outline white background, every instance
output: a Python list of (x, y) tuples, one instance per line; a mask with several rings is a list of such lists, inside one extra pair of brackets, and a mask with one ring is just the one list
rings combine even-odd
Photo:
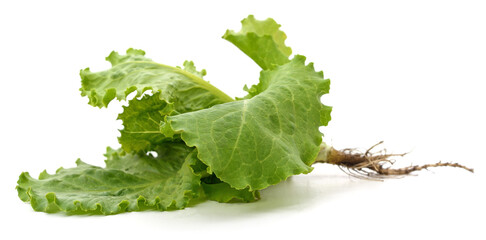
[[(485, 239), (485, 144), (486, 18), (484, 1), (463, 1), (238, 1), (183, 1), (133, 2), (3, 1), (0, 5), (0, 142), (1, 158), (0, 239), (221, 239), (277, 239), (288, 238), (311, 239)], [(322, 129), (326, 140), (337, 148), (356, 147), (362, 150), (383, 139), (389, 152), (412, 152), (401, 161), (400, 166), (441, 161), (460, 162), (477, 170), (474, 174), (458, 169), (431, 169), (405, 178), (376, 182), (349, 177), (334, 166), (317, 165), (312, 173), (295, 177), (262, 191), (262, 200), (248, 204), (225, 204), (206, 202), (181, 211), (129, 213), (111, 216), (69, 216), (34, 212), (31, 207), (18, 199), (15, 187), (19, 174), (25, 170), (36, 176), (44, 169), (51, 173), (60, 166), (72, 167), (77, 158), (94, 165), (103, 165), (103, 156), (106, 146), (118, 147), (116, 137), (121, 124), (114, 119), (121, 108), (119, 103), (112, 103), (109, 109), (99, 109), (89, 106), (79, 93), (79, 70), (89, 66), (93, 72), (106, 69), (110, 66), (104, 59), (113, 49), (123, 53), (129, 47), (145, 49), (149, 58), (168, 65), (181, 65), (184, 60), (193, 60), (198, 68), (208, 69), (206, 79), (232, 96), (243, 96), (242, 85), (257, 83), (260, 68), (235, 47), (221, 38), (226, 29), (240, 30), (240, 20), (252, 13), (259, 19), (271, 17), (281, 24), (288, 37), (286, 43), (297, 53), (307, 56), (331, 81), (331, 93), (322, 100), (334, 108), (330, 125)]]

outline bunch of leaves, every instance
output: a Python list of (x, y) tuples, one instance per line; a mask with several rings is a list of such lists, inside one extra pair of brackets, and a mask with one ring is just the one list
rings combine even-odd
[(193, 62), (187, 61), (180, 67), (173, 67), (157, 63), (146, 57), (143, 50), (128, 49), (124, 56), (113, 51), (106, 59), (113, 65), (109, 70), (93, 73), (88, 68), (81, 71), (82, 84), (81, 95), (89, 98), (89, 104), (100, 108), (107, 107), (113, 99), (125, 100), (130, 93), (136, 92), (136, 97), (131, 100), (118, 117), (124, 123), (120, 138), (121, 149), (107, 149), (105, 168), (90, 165), (78, 160), (77, 167), (57, 170), (55, 174), (41, 173), (38, 179), (34, 179), (27, 172), (21, 173), (17, 188), (20, 199), (31, 204), (34, 210), (48, 212), (66, 212), (70, 214), (114, 214), (128, 211), (181, 209), (192, 203), (207, 200), (222, 202), (242, 201), (249, 202), (259, 199), (259, 191), (284, 180), (290, 176), (312, 171), (311, 165), (317, 157), (322, 138), (319, 128), (330, 121), (331, 108), (322, 104), (320, 98), (329, 91), (329, 80), (323, 78), (323, 73), (315, 71), (312, 63), (305, 65), (305, 56), (297, 55), (290, 59), (291, 50), (285, 43), (286, 36), (274, 19), (257, 20), (251, 15), (242, 21), (242, 29), (238, 32), (228, 30), (222, 37), (235, 45), (262, 68), (258, 84), (243, 88), (248, 92), (247, 96), (235, 100), (204, 80), (205, 70), (197, 71)]

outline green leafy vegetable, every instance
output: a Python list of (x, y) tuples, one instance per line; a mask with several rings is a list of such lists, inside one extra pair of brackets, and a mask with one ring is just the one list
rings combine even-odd
[(263, 21), (256, 20), (253, 15), (251, 15), (241, 21), (242, 25), (242, 29), (236, 33), (231, 30), (227, 30), (223, 38), (231, 42), (251, 58), (264, 70), (273, 69), (288, 62), (289, 62), (289, 57), (292, 52), (291, 48), (286, 46), (284, 42), (287, 37), (286, 37), (285, 33), (279, 30), (280, 26), (273, 19), (269, 18)]
[(38, 180), (33, 178), (27, 173), (22, 173), (19, 180), (17, 189), (20, 197), (23, 201), (29, 201), (35, 211), (53, 212), (64, 211), (70, 213), (89, 213), (112, 214), (130, 211), (150, 209), (165, 210), (170, 208), (181, 209), (185, 207), (191, 199), (198, 197), (200, 185), (200, 176), (196, 175), (191, 167), (197, 160), (195, 150), (180, 143), (162, 144), (158, 150), (158, 157), (127, 154), (119, 150), (108, 149), (107, 154), (106, 167), (102, 168), (90, 165), (78, 160), (77, 167), (68, 169), (59, 168), (55, 174), (51, 175), (44, 171), (40, 175)]
[(233, 188), (228, 184), (223, 182), (218, 183), (208, 184), (203, 182), (202, 185), (204, 191), (208, 199), (210, 200), (227, 203), (234, 200), (235, 201), (239, 200), (245, 202), (251, 202), (257, 200), (259, 197), (259, 192), (257, 191), (241, 190), (237, 190)]
[(113, 65), (109, 70), (93, 73), (88, 68), (80, 72), (82, 82), (81, 95), (89, 97), (89, 105), (106, 108), (113, 99), (124, 100), (132, 92), (136, 92), (135, 98), (130, 101), (118, 118), (124, 122), (119, 139), (122, 148), (116, 150), (108, 148), (106, 166), (102, 168), (77, 161), (77, 168), (60, 169), (53, 175), (43, 172), (36, 180), (27, 173), (21, 173), (17, 188), (21, 200), (30, 202), (35, 211), (54, 212), (112, 214), (128, 211), (182, 209), (195, 199), (206, 199), (221, 202), (250, 202), (259, 199), (259, 190), (278, 183), (293, 175), (312, 171), (311, 165), (319, 154), (322, 137), (318, 127), (329, 123), (331, 108), (322, 104), (319, 97), (329, 92), (329, 80), (323, 78), (323, 73), (315, 71), (312, 64), (305, 64), (305, 57), (297, 55), (290, 59), (291, 49), (285, 45), (286, 34), (279, 30), (280, 26), (272, 18), (260, 22), (251, 15), (242, 21), (242, 28), (240, 32), (229, 31), (222, 37), (234, 44), (258, 64), (262, 69), (259, 83), (249, 88), (247, 97), (236, 101), (202, 79), (207, 74), (205, 70), (197, 71), (193, 62), (187, 61), (180, 67), (172, 67), (156, 63), (147, 57), (142, 50), (128, 49), (124, 56), (113, 51), (106, 59)]
[(318, 129), (321, 123), (327, 124), (329, 110), (324, 114), (325, 118), (321, 120), (321, 109), (328, 110), (320, 102), (321, 95), (329, 91), (329, 80), (324, 80), (322, 73), (315, 72), (312, 65), (304, 66), (305, 57), (296, 56), (292, 61), (273, 70), (263, 71), (258, 86), (259, 94), (249, 99), (218, 105), (212, 108), (168, 117), (162, 126), (163, 132), (170, 136), (175, 133), (179, 133), (188, 146), (195, 146), (198, 151), (198, 158), (210, 167), (211, 171), (223, 181), (238, 189), (243, 189), (248, 187), (252, 190), (262, 189), (279, 182), (294, 174), (307, 173), (313, 169), (309, 165), (316, 159), (322, 139), (322, 135)]
[(120, 130), (121, 135), (118, 139), (124, 150), (128, 152), (132, 152), (149, 151), (153, 149), (164, 142), (173, 139), (166, 137), (160, 133), (160, 122), (163, 121), (166, 115), (175, 114), (173, 107), (173, 104), (161, 99), (159, 91), (153, 95), (146, 95), (139, 99), (136, 98), (129, 101), (129, 105), (124, 107), (124, 111), (118, 116), (118, 119), (122, 120), (124, 128)]
[(106, 108), (113, 99), (125, 100), (129, 94), (135, 91), (136, 95), (117, 117), (124, 122), (119, 139), (122, 148), (116, 150), (108, 148), (106, 155), (106, 167), (102, 168), (77, 161), (77, 167), (66, 169), (61, 168), (51, 175), (44, 170), (36, 180), (26, 172), (21, 174), (17, 184), (18, 195), (21, 200), (30, 203), (34, 210), (52, 213), (61, 211), (70, 214), (113, 214), (130, 211), (181, 209), (201, 200), (211, 200), (221, 202), (250, 202), (260, 199), (259, 191), (284, 180), (293, 175), (312, 172), (312, 163), (320, 162), (334, 164), (352, 170), (350, 174), (361, 174), (365, 176), (382, 175), (401, 175), (429, 167), (448, 166), (474, 170), (456, 163), (440, 163), (396, 169), (385, 168), (382, 164), (390, 162), (388, 158), (397, 154), (378, 155), (370, 153), (371, 148), (363, 154), (347, 150), (339, 151), (323, 143), (319, 127), (326, 126), (331, 119), (331, 107), (321, 104), (320, 97), (329, 92), (330, 79), (324, 79), (322, 72), (315, 72), (312, 62), (306, 65), (304, 56), (296, 55), (290, 60), (291, 49), (284, 44), (286, 36), (272, 18), (260, 22), (251, 15), (242, 21), (242, 29), (238, 32), (228, 30), (223, 38), (233, 43), (261, 67), (259, 83), (249, 88), (245, 85), (248, 95), (235, 100), (202, 79), (206, 74), (205, 70), (198, 71), (193, 62), (187, 61), (180, 67), (172, 67), (156, 63), (147, 57), (142, 50), (128, 49), (124, 56), (113, 51), (106, 59), (113, 65), (109, 70), (93, 73), (88, 68), (80, 72), (82, 82), (81, 95), (89, 97), (89, 105)]
[(127, 49), (127, 55), (120, 55), (113, 51), (106, 59), (112, 63), (112, 68), (108, 70), (94, 73), (87, 68), (80, 72), (82, 81), (81, 96), (88, 96), (90, 105), (100, 107), (106, 107), (115, 97), (119, 100), (125, 100), (128, 95), (136, 90), (136, 96), (140, 97), (142, 93), (148, 90), (155, 92), (160, 91), (167, 102), (173, 103), (175, 110), (181, 113), (191, 111), (207, 108), (217, 104), (233, 101), (233, 99), (201, 78), (205, 74), (205, 70), (200, 72), (196, 71), (193, 62), (188, 62), (184, 63), (184, 69), (156, 63), (145, 57), (145, 52), (141, 50)]

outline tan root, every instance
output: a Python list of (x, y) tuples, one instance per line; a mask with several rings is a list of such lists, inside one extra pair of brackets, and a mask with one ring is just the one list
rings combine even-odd
[(385, 149), (376, 153), (371, 152), (374, 148), (383, 143), (382, 141), (372, 146), (364, 154), (354, 149), (348, 149), (338, 150), (331, 148), (327, 160), (318, 160), (315, 162), (323, 162), (337, 165), (346, 173), (359, 178), (376, 179), (385, 178), (391, 176), (401, 176), (409, 174), (413, 172), (434, 167), (452, 167), (461, 168), (474, 173), (474, 169), (462, 165), (457, 163), (446, 163), (440, 162), (432, 164), (417, 165), (401, 168), (393, 169), (389, 167), (384, 167), (385, 164), (393, 165), (395, 161), (390, 158), (398, 156), (403, 157), (408, 153), (398, 154), (387, 154)]

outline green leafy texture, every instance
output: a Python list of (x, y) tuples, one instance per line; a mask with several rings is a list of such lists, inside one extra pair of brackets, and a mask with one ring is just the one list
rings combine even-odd
[(222, 182), (220, 183), (211, 184), (201, 183), (205, 194), (208, 199), (211, 200), (224, 203), (233, 202), (252, 202), (258, 200), (260, 196), (258, 191), (248, 191), (247, 189), (239, 190), (233, 188), (227, 183)]
[(202, 187), (207, 198), (207, 199), (224, 203), (233, 202), (252, 202), (258, 200), (260, 197), (259, 191), (250, 191), (247, 189), (238, 190), (233, 188), (228, 184), (221, 181), (214, 174), (201, 179), (202, 183)]
[[(82, 80), (81, 95), (89, 97), (89, 104), (99, 107), (105, 107), (114, 99), (122, 100), (136, 90), (136, 96), (118, 117), (125, 123), (119, 139), (124, 150), (108, 149), (105, 169), (77, 161), (77, 168), (59, 169), (55, 174), (41, 173), (38, 180), (33, 178), (26, 172), (21, 174), (17, 188), (19, 196), (23, 201), (29, 202), (36, 211), (54, 212), (63, 211), (73, 214), (111, 214), (149, 209), (163, 210), (184, 208), (189, 202), (207, 199), (223, 202), (241, 201), (248, 202), (259, 198), (259, 190), (279, 182), (294, 174), (307, 173), (313, 170), (310, 166), (316, 157), (322, 140), (318, 127), (328, 124), (331, 108), (320, 103), (320, 97), (329, 91), (329, 79), (323, 79), (323, 72), (315, 72), (311, 63), (305, 66), (305, 57), (298, 55), (289, 61), (291, 49), (284, 44), (286, 36), (272, 18), (260, 22), (251, 15), (242, 21), (242, 30), (237, 33), (229, 31), (222, 37), (233, 43), (265, 70), (261, 72), (259, 84), (244, 89), (250, 93), (243, 99), (237, 102), (201, 78), (207, 74), (205, 70), (197, 71), (193, 62), (187, 61), (180, 67), (172, 67), (156, 63), (146, 57), (144, 50), (128, 49), (125, 56), (113, 51), (106, 59), (113, 65), (111, 69), (94, 73), (87, 68), (80, 73)], [(125, 152), (140, 152), (154, 150), (158, 154), (129, 154)], [(139, 98), (146, 90), (151, 90), (152, 94)], [(185, 144), (174, 139), (174, 135), (183, 140)]]
[(259, 94), (249, 99), (218, 105), (208, 109), (171, 116), (167, 116), (160, 129), (167, 137), (179, 133), (188, 146), (195, 146), (198, 150), (198, 157), (220, 179), (236, 189), (244, 189), (248, 187), (250, 191), (262, 189), (286, 179), (292, 175), (309, 172), (313, 169), (309, 165), (315, 160), (322, 140), (322, 135), (318, 129), (320, 125), (326, 125), (330, 114), (330, 107), (323, 106), (319, 98), (329, 91), (329, 80), (323, 78), (323, 72), (315, 72), (312, 64), (305, 66), (305, 57), (297, 55), (292, 61), (273, 70), (261, 71), (260, 82), (256, 87)]
[(128, 49), (126, 55), (120, 55), (114, 51), (107, 58), (113, 65), (111, 69), (104, 71), (93, 73), (88, 68), (81, 70), (80, 75), (82, 79), (81, 95), (89, 97), (89, 105), (100, 107), (106, 107), (113, 99), (124, 100), (131, 92), (137, 91), (136, 97), (140, 97), (145, 91), (150, 90), (155, 93), (160, 91), (163, 98), (168, 102), (174, 104), (174, 109), (179, 112), (187, 112), (207, 108), (217, 104), (233, 101), (233, 99), (201, 78), (205, 71), (197, 72), (192, 62), (186, 62), (183, 69), (160, 64), (154, 62), (144, 56), (145, 52), (141, 50)]
[(78, 160), (77, 167), (66, 169), (61, 168), (51, 175), (45, 171), (41, 173), (38, 180), (31, 177), (26, 171), (20, 175), (17, 188), (19, 196), (23, 201), (30, 202), (34, 210), (52, 213), (62, 211), (72, 214), (90, 213), (95, 214), (112, 214), (130, 211), (137, 211), (149, 209), (163, 210), (172, 209), (183, 209), (191, 199), (197, 198), (201, 188), (200, 183), (200, 176), (196, 175), (191, 167), (197, 160), (195, 150), (180, 143), (172, 143), (161, 146), (157, 151), (158, 157), (143, 155), (131, 155), (119, 150), (108, 149), (106, 164), (106, 169), (90, 165)]
[[(159, 126), (165, 115), (173, 114), (171, 115), (179, 114), (174, 109), (173, 103), (169, 103), (164, 99), (162, 97), (160, 91), (152, 95), (144, 95), (141, 99), (135, 98), (129, 101), (128, 106), (124, 106), (124, 111), (117, 118), (123, 122), (124, 129), (120, 130), (121, 134), (119, 141), (125, 151), (130, 153), (144, 151), (149, 151), (159, 144), (168, 140), (164, 135), (160, 134)], [(193, 61), (185, 61), (182, 69), (195, 75), (201, 78), (206, 75), (206, 70), (197, 71)], [(115, 51), (108, 57), (111, 61), (118, 63), (125, 59), (125, 62), (128, 58), (118, 60), (111, 55), (119, 56)], [(126, 56), (132, 56), (133, 54), (130, 50)], [(187, 110), (198, 110), (196, 109), (184, 109)]]
[[(195, 66), (193, 62), (194, 61), (185, 61), (183, 64), (183, 68), (184, 70), (193, 74), (199, 77), (199, 78), (203, 78), (207, 73), (205, 69), (200, 70), (202, 71), (197, 71)], [(178, 68), (180, 68), (179, 66)]]
[(273, 19), (269, 18), (263, 21), (256, 20), (253, 15), (250, 15), (241, 21), (242, 25), (242, 28), (238, 33), (231, 30), (227, 30), (223, 37), (225, 39), (229, 41), (235, 45), (258, 64), (263, 70), (272, 69), (289, 62), (289, 57), (292, 53), (291, 48), (285, 45), (286, 34), (278, 29), (282, 25), (277, 24)]
[(129, 101), (128, 106), (123, 106), (123, 113), (119, 114), (118, 119), (123, 121), (124, 128), (120, 131), (121, 135), (118, 139), (124, 150), (128, 153), (153, 150), (157, 145), (167, 141), (167, 137), (160, 133), (160, 122), (163, 121), (165, 115), (174, 114), (173, 104), (169, 103), (162, 99), (161, 100), (160, 91), (152, 95), (145, 95), (140, 99), (135, 98)]
[[(165, 115), (172, 115), (179, 114), (179, 112), (175, 111), (173, 103), (169, 103), (161, 97), (161, 92), (157, 92), (153, 95), (144, 95), (141, 99), (135, 98), (129, 101), (128, 106), (124, 106), (124, 111), (117, 118), (123, 122), (124, 129), (120, 131), (121, 135), (118, 140), (126, 152), (132, 152), (149, 151), (159, 144), (168, 140), (172, 140), (159, 133), (159, 126)], [(185, 61), (183, 65), (183, 69), (201, 78), (206, 75), (206, 70), (197, 71), (193, 61)], [(183, 109), (192, 111), (197, 109)]]
[(126, 51), (126, 55), (121, 55), (117, 52), (116, 51), (112, 51), (109, 56), (105, 58), (108, 61), (113, 65), (111, 66), (115, 66), (122, 63), (136, 61), (152, 61), (151, 59), (144, 56), (145, 55), (145, 51), (137, 49), (130, 48)]

